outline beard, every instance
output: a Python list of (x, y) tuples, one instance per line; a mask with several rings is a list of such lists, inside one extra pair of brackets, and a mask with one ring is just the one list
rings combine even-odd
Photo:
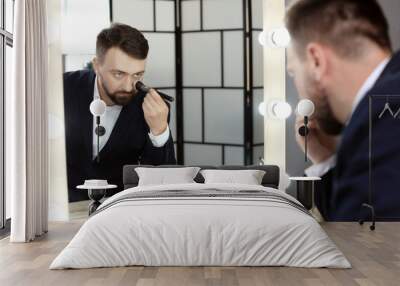
[(344, 128), (344, 125), (335, 118), (332, 109), (329, 104), (326, 98), (325, 97), (322, 101), (316, 108), (317, 111), (315, 117), (322, 131), (329, 135), (336, 136), (341, 134)]
[(124, 106), (128, 105), (136, 94), (137, 93), (135, 89), (131, 89), (133, 90), (131, 92), (127, 92), (122, 90), (118, 90), (114, 92), (111, 92), (103, 81), (100, 82), (102, 83), (100, 83), (107, 96), (111, 99), (113, 103), (117, 105)]
[(313, 116), (317, 122), (322, 131), (329, 135), (336, 136), (341, 134), (344, 128), (344, 124), (343, 124), (335, 117), (331, 106), (327, 99), (328, 97), (328, 93), (324, 88), (320, 87), (318, 82), (311, 80), (306, 86), (310, 87), (307, 93), (309, 99), (313, 101), (315, 105), (315, 112)]

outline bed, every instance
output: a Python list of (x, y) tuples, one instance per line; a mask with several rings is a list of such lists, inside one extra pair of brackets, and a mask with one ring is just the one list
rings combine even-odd
[[(279, 182), (279, 168), (275, 166), (257, 166), (247, 167), (223, 166), (218, 169), (252, 169), (266, 170), (260, 185), (251, 185), (231, 183), (205, 183), (200, 172), (195, 178), (193, 183), (144, 186), (138, 186), (139, 177), (135, 170), (136, 166), (124, 166), (124, 180), (125, 190), (107, 199), (84, 224), (72, 240), (52, 262), (50, 269), (108, 267), (137, 265), (152, 266), (272, 266), (350, 268), (350, 264), (343, 254), (315, 220), (299, 202), (287, 194), (277, 189)], [(203, 169), (217, 169), (213, 166), (199, 166)]]

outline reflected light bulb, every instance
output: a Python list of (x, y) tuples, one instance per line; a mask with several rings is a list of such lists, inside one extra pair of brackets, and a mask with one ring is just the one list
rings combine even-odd
[(95, 101), (94, 99), (90, 105), (90, 112), (95, 116), (99, 116), (103, 115), (106, 109), (106, 105), (104, 101), (100, 99), (96, 99)]
[(297, 106), (297, 108), (296, 110), (298, 115), (305, 117), (307, 116), (307, 117), (311, 116), (314, 112), (315, 110), (315, 106), (313, 102), (311, 100), (307, 99), (304, 99), (300, 100)]

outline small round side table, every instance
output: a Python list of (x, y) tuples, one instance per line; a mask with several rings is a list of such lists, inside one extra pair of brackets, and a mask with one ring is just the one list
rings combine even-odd
[(80, 189), (85, 189), (88, 191), (88, 195), (89, 197), (92, 201), (90, 205), (89, 206), (89, 216), (99, 207), (101, 203), (100, 201), (105, 195), (107, 190), (110, 189), (117, 188), (117, 186), (116, 185), (96, 186), (84, 185), (80, 185), (75, 188)]

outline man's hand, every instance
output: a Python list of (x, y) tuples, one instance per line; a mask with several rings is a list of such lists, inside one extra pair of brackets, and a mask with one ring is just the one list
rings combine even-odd
[[(309, 119), (308, 126), (309, 132), (307, 136), (308, 152), (308, 156), (311, 161), (315, 164), (321, 163), (326, 160), (330, 157), (335, 153), (338, 141), (338, 137), (328, 135), (320, 129), (315, 119)], [(301, 136), (298, 131), (300, 127), (304, 125), (304, 117), (297, 117), (295, 126), (296, 138), (297, 142), (304, 152), (305, 146), (305, 137)]]
[(156, 136), (159, 135), (165, 131), (168, 125), (167, 118), (168, 120), (168, 114), (169, 110), (167, 105), (157, 92), (153, 89), (150, 89), (149, 93), (145, 96), (142, 107), (144, 112), (144, 116), (147, 123), (150, 129), (152, 134)]

